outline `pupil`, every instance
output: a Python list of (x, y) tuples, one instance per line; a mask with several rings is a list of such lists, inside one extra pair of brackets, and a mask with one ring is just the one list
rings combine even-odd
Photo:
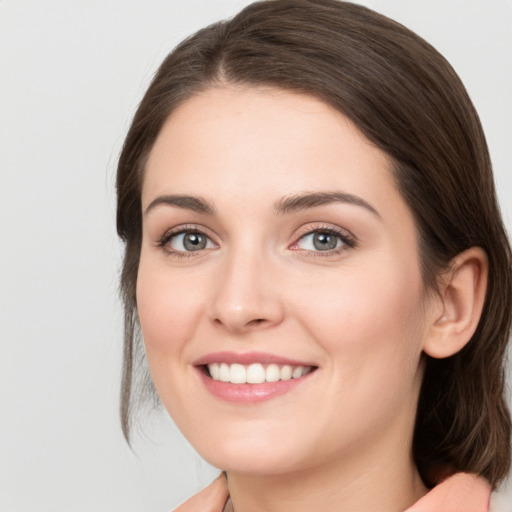
[(200, 250), (205, 248), (206, 244), (206, 238), (202, 235), (198, 233), (188, 233), (184, 238), (184, 245), (187, 250), (194, 251)]
[(337, 239), (334, 235), (327, 233), (317, 233), (314, 237), (313, 242), (316, 249), (325, 251), (326, 250), (330, 250), (336, 248)]

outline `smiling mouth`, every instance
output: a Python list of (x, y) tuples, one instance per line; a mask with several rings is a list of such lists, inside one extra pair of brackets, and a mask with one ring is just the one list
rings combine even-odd
[(316, 366), (294, 365), (285, 364), (281, 365), (273, 363), (266, 365), (259, 363), (244, 365), (237, 363), (230, 364), (223, 362), (203, 365), (203, 373), (215, 381), (234, 384), (253, 384), (274, 383), (280, 381), (286, 381), (294, 379), (298, 379), (316, 370)]

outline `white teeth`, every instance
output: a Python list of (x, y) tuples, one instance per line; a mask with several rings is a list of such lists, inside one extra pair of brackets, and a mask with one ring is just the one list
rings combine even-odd
[(219, 376), (219, 380), (223, 382), (229, 382), (230, 380), (230, 369), (229, 365), (225, 363), (221, 363), (220, 367)]
[(266, 372), (266, 381), (269, 382), (275, 382), (279, 380), (280, 380), (280, 370), (278, 365), (276, 364), (271, 364), (267, 367)]
[(229, 377), (230, 375), (229, 382), (239, 384), (246, 383), (246, 372), (247, 374), (245, 367), (239, 364), (232, 364), (230, 367)]
[(214, 363), (206, 365), (213, 380), (224, 382), (229, 382), (235, 384), (242, 384), (246, 383), (253, 384), (257, 384), (265, 382), (276, 382), (280, 380), (285, 380), (296, 379), (301, 377), (312, 371), (312, 367), (271, 364), (265, 367), (259, 363), (254, 363), (247, 366), (235, 363), (234, 364), (220, 363)]
[(298, 366), (294, 368), (292, 372), (292, 378), (297, 379), (295, 378), (300, 378), (303, 374), (304, 367), (300, 366)]
[(282, 368), (281, 366), (280, 375), (281, 380), (290, 380), (292, 377), (293, 368), (289, 365), (284, 365)]
[(247, 368), (247, 383), (256, 384), (265, 382), (266, 374), (265, 370), (262, 365), (258, 363), (254, 363)]
[(214, 363), (208, 366), (211, 375), (214, 380), (220, 380), (220, 368), (218, 363)]

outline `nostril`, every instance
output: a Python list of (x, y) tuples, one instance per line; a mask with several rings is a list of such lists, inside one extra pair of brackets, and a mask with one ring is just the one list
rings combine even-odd
[(220, 327), (225, 327), (233, 331), (242, 332), (245, 330), (251, 331), (251, 330), (264, 328), (272, 323), (269, 319), (263, 318), (256, 318), (247, 321), (243, 319), (215, 318), (213, 320), (214, 324)]

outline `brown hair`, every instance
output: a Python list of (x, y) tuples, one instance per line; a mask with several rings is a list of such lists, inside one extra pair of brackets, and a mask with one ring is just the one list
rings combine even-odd
[(162, 64), (138, 108), (120, 156), (117, 178), (117, 230), (126, 245), (120, 285), (125, 307), (125, 338), (121, 412), (124, 435), (129, 438), (130, 418), (136, 395), (135, 379), (143, 366), (143, 351), (138, 329), (135, 293), (142, 231), (140, 193), (145, 161), (164, 122), (182, 101), (215, 84), (230, 83), (271, 86), (316, 96), (348, 117), (369, 140), (393, 158), (396, 183), (412, 212), (417, 226), (423, 276), (427, 289), (436, 290), (437, 278), (455, 255), (475, 245), (484, 249), (489, 259), (489, 279), (485, 306), (476, 332), (464, 349), (450, 358), (436, 360), (426, 356), (425, 373), (419, 401), (413, 445), (414, 459), (426, 483), (434, 484), (433, 470), (441, 468), (482, 474), (495, 486), (508, 473), (510, 462), (510, 417), (504, 398), (504, 361), (512, 312), (510, 249), (496, 200), (490, 160), (481, 124), (461, 81), (446, 60), (425, 41), (401, 25), (360, 5), (332, 0), (270, 0), (252, 4), (230, 20), (207, 27), (181, 43)]

